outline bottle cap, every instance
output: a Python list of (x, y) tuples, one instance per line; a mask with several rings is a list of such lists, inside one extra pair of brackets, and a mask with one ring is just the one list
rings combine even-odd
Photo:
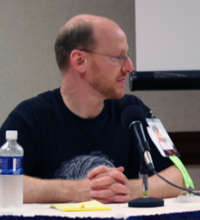
[(16, 130), (7, 130), (6, 133), (6, 139), (17, 139), (18, 133)]

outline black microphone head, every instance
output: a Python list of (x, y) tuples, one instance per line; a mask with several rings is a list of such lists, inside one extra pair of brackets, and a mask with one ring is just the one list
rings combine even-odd
[(146, 118), (144, 113), (141, 109), (141, 108), (135, 105), (131, 105), (127, 107), (123, 110), (121, 117), (122, 124), (125, 129), (130, 130), (130, 124), (134, 121), (141, 121), (144, 125), (148, 124), (146, 122)]

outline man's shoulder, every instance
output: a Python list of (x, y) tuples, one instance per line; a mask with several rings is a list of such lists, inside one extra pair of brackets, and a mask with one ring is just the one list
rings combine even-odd
[(134, 104), (140, 102), (142, 102), (141, 99), (140, 99), (134, 95), (129, 94), (125, 94), (122, 99), (119, 100), (119, 101), (127, 103), (128, 102), (129, 103), (133, 103)]
[(133, 95), (125, 94), (124, 97), (118, 100), (111, 100), (111, 106), (113, 106), (114, 111), (116, 111), (121, 114), (124, 109), (128, 106), (132, 105), (136, 105), (141, 108), (142, 111), (144, 111), (145, 115), (148, 116), (150, 110), (149, 107), (148, 107), (144, 104), (142, 100), (137, 97)]
[(39, 94), (36, 96), (25, 100), (18, 104), (14, 111), (28, 111), (26, 110), (33, 111), (37, 111), (37, 110), (50, 107), (54, 105), (57, 94), (59, 94), (59, 89), (54, 89), (56, 90), (48, 91), (44, 92)]
[(124, 97), (118, 100), (115, 100), (114, 102), (116, 106), (121, 106), (123, 108), (128, 107), (126, 106), (132, 105), (145, 106), (141, 99), (140, 99), (137, 97), (133, 95), (126, 94), (123, 96)]

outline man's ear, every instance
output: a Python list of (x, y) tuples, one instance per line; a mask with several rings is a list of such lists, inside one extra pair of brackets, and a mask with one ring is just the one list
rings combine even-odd
[(79, 50), (73, 50), (70, 55), (70, 61), (72, 65), (77, 71), (81, 73), (85, 72), (85, 70), (86, 60), (83, 52)]

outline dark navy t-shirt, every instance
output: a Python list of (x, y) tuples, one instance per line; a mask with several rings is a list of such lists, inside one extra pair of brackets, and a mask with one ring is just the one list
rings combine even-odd
[[(101, 164), (113, 167), (123, 166), (125, 170), (124, 172), (128, 179), (137, 178), (139, 173), (141, 160), (137, 148), (137, 142), (133, 134), (123, 128), (121, 121), (121, 114), (124, 108), (129, 105), (135, 105), (139, 106), (146, 116), (150, 118), (150, 109), (144, 105), (140, 99), (132, 95), (125, 95), (121, 100), (106, 100), (104, 108), (100, 115), (93, 119), (84, 119), (77, 116), (70, 111), (63, 102), (60, 92), (60, 88), (55, 90), (46, 92), (28, 100), (24, 101), (15, 108), (9, 115), (0, 130), (0, 143), (2, 146), (5, 141), (5, 130), (18, 130), (18, 142), (24, 149), (24, 174), (31, 176), (50, 179), (52, 178), (75, 179), (84, 178), (89, 170)], [(153, 160), (157, 172), (158, 172), (173, 164), (168, 158), (163, 158), (158, 151), (147, 135), (151, 150)]]

